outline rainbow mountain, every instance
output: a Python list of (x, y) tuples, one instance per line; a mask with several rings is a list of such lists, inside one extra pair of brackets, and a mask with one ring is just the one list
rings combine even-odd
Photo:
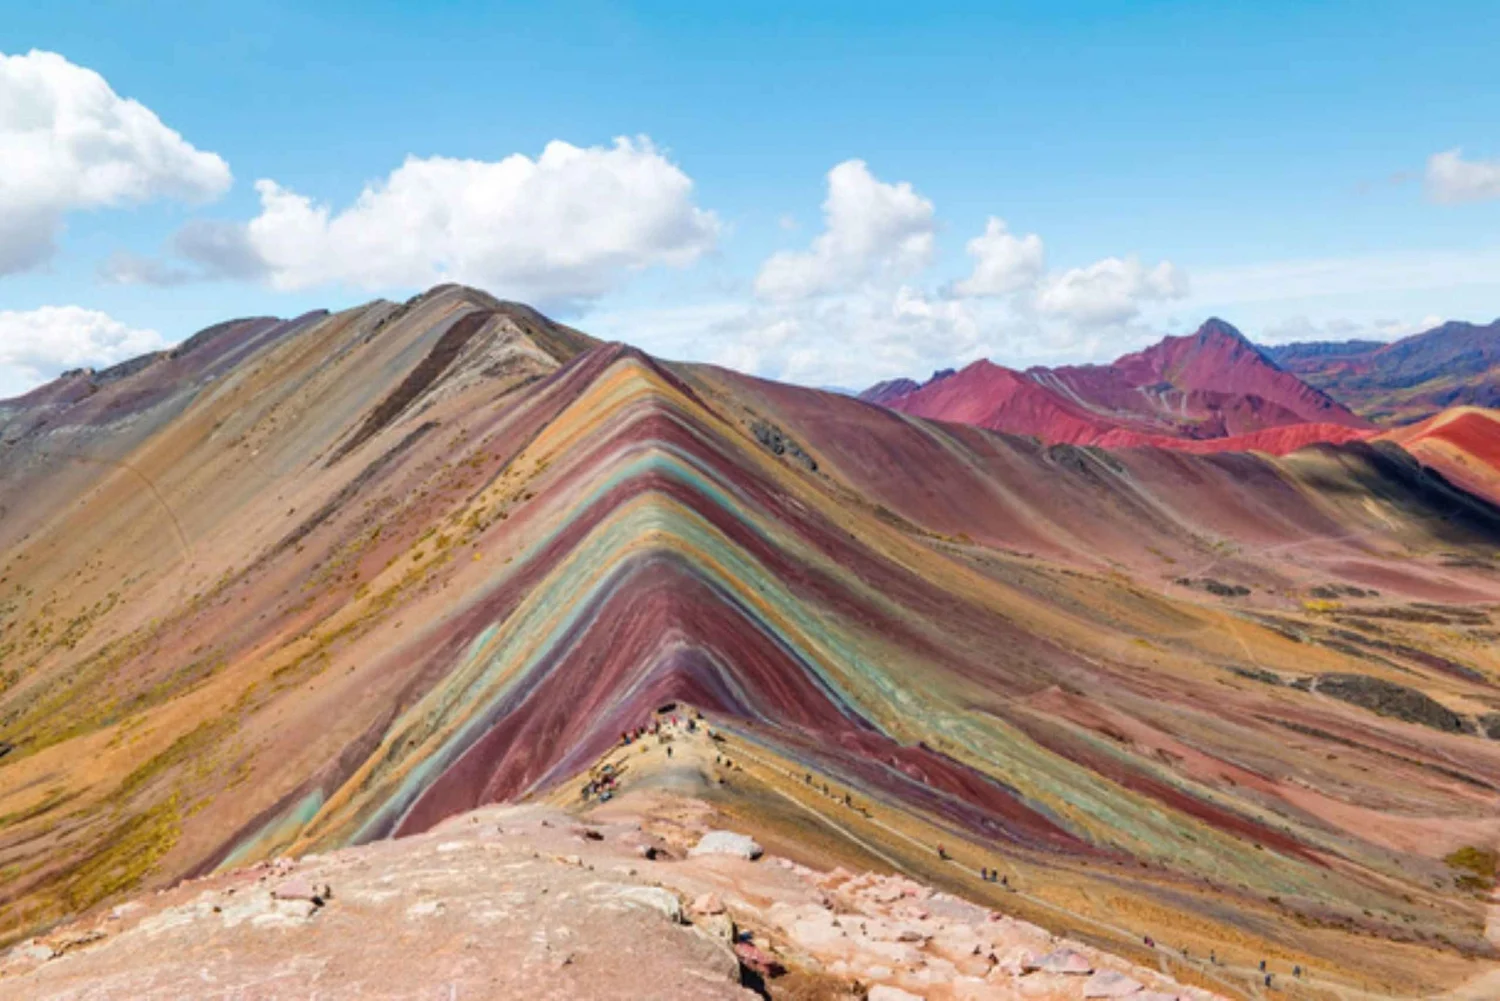
[[(857, 399), (654, 358), (465, 287), (442, 286), (403, 304), (222, 324), (167, 353), (103, 373), (77, 372), (0, 408), (0, 934), (10, 940), (141, 889), (247, 862), (415, 833), (484, 803), (563, 796), (601, 755), (665, 704), (690, 705), (756, 755), (744, 782), (699, 793), (779, 846), (929, 872), (935, 843), (993, 853), (1016, 871), (1030, 916), (1127, 952), (1142, 934), (1300, 959), (1337, 983), (1413, 996), (1451, 987), (1492, 959), (1481, 860), (1500, 836), (1499, 508), (1474, 484), (1393, 439), (1324, 444), (1280, 456), (1058, 445), (902, 414)], [(1472, 462), (1492, 462), (1500, 428), (1487, 410), (1463, 422)], [(848, 800), (807, 798), (807, 789), (832, 785)]]

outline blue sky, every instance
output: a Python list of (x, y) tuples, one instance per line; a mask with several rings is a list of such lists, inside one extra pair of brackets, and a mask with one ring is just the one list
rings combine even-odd
[[(1255, 337), (1393, 336), (1441, 316), (1487, 321), (1500, 314), (1500, 87), (1492, 66), (1500, 9), (1495, 3), (1257, 3), (797, 4), (155, 3), (23, 4), (3, 0), (0, 54), (45, 50), (102, 76), (115, 95), (140, 102), (197, 154), (217, 154), (234, 178), (226, 187), (198, 160), (152, 165), (155, 193), (90, 197), (47, 190), (62, 232), (53, 249), (0, 281), (0, 390), (15, 390), (94, 350), (100, 364), (143, 339), (118, 336), (123, 329), (174, 341), (227, 316), (337, 307), (417, 291), (428, 255), (438, 272), (547, 305), (584, 328), (673, 356), (714, 360), (797, 381), (849, 385), (988, 355), (1008, 364), (1103, 359), (1220, 313)], [(436, 228), (387, 267), (365, 268), (369, 255), (323, 268), (351, 231), (292, 229), (245, 244), (275, 264), (257, 272), (214, 269), (171, 250), (175, 232), (208, 219), (231, 239), (266, 210), (254, 184), (265, 178), (338, 216), (369, 186), (378, 194), (408, 157), (494, 164), (518, 153), (535, 162), (554, 139), (600, 154), (592, 172), (563, 175), (545, 198), (523, 188), (522, 202), (578, 199), (525, 219), (554, 243), (486, 246), (484, 235)], [(994, 216), (1018, 239), (1036, 234), (1044, 261), (994, 242), (996, 282), (965, 281), (982, 261), (966, 249)], [(634, 196), (658, 208), (618, 218), (615, 171), (649, 173)], [(410, 231), (381, 213), (357, 226), (363, 240), (398, 242)], [(419, 186), (445, 212), (477, 196), (428, 190), (449, 181), (427, 171)], [(71, 307), (107, 316), (83, 334), (42, 307)], [(36, 192), (0, 179), (0, 212)], [(508, 181), (488, 174), (473, 191), (503, 199)], [(845, 181), (840, 220), (825, 219), (824, 204)], [(778, 251), (792, 281), (763, 277)], [(1435, 173), (1433, 157), (1457, 149), (1454, 170)], [(620, 136), (633, 137), (630, 152), (605, 156)], [(616, 242), (595, 248), (591, 219)], [(534, 271), (574, 261), (553, 280)], [(70, 350), (47, 351), (50, 329)]]

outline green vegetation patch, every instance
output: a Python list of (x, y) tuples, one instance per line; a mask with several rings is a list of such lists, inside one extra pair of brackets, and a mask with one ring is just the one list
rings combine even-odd
[(1487, 890), (1494, 884), (1500, 856), (1495, 850), (1466, 845), (1445, 857), (1444, 861), (1452, 868), (1464, 872), (1455, 880), (1462, 888), (1476, 890)]
[(81, 913), (100, 901), (137, 886), (155, 867), (158, 861), (176, 845), (181, 833), (181, 818), (178, 795), (174, 794), (167, 800), (111, 829), (101, 840), (97, 848), (67, 876), (62, 889), (62, 896), (70, 913)]

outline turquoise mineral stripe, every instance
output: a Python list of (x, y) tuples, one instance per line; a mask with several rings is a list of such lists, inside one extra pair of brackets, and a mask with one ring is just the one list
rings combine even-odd
[[(396, 723), (386, 745), (405, 748), (415, 736), (420, 744), (446, 722), (467, 718), (453, 735), (412, 769), (388, 802), (361, 827), (361, 837), (404, 810), (489, 727), (489, 714), (526, 679), (542, 657), (559, 649), (564, 637), (580, 626), (579, 617), (596, 604), (600, 589), (615, 582), (613, 576), (598, 576), (592, 587), (580, 588), (596, 568), (611, 565), (654, 533), (672, 538), (682, 553), (700, 552), (727, 569), (722, 573), (703, 561), (693, 561), (693, 568), (726, 594), (755, 592), (783, 620), (790, 621), (805, 638), (817, 637), (814, 648), (757, 616), (754, 621), (808, 668), (841, 706), (859, 705), (826, 665), (830, 662), (842, 663), (854, 676), (882, 677), (881, 690), (895, 691), (897, 686), (857, 650), (857, 642), (833, 629), (825, 618), (815, 615), (761, 566), (695, 513), (665, 498), (628, 506), (599, 525), (543, 580), (481, 650)], [(660, 455), (634, 465), (639, 470), (674, 474), (683, 470)], [(860, 714), (875, 720), (886, 714), (865, 711)], [(537, 651), (533, 657), (522, 657), (523, 649)]]
[(216, 871), (235, 868), (256, 850), (266, 846), (290, 842), (317, 814), (324, 804), (324, 796), (321, 789), (317, 789), (291, 805), (252, 834), (239, 842), (217, 867)]

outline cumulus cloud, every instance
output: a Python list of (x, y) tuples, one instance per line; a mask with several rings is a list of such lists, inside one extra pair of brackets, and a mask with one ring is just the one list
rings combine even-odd
[(859, 390), (876, 381), (898, 375), (925, 375), (935, 369), (1000, 354), (1013, 359), (1046, 356), (1068, 345), (1067, 333), (1019, 316), (1001, 299), (961, 299), (903, 284), (882, 288), (867, 286), (852, 292), (781, 303), (729, 300), (680, 307), (601, 312), (590, 318), (589, 330), (596, 335), (637, 344), (661, 356), (711, 362), (760, 376), (809, 385)]
[(182, 227), (172, 238), (172, 248), (177, 254), (196, 265), (203, 277), (252, 280), (264, 278), (268, 265), (249, 238), (246, 228), (233, 222), (214, 220), (193, 220)]
[(794, 345), (800, 331), (798, 319), (790, 316), (764, 317), (751, 313), (734, 317), (721, 331), (730, 335), (721, 338), (707, 359), (713, 363), (740, 371), (754, 373), (763, 371), (772, 360), (787, 353), (789, 345)]
[(196, 281), (199, 276), (193, 272), (176, 266), (166, 261), (123, 251), (111, 255), (99, 268), (99, 278), (106, 283), (122, 285), (147, 285), (159, 287), (173, 287)]
[(267, 275), (267, 265), (251, 242), (245, 226), (237, 223), (207, 219), (190, 221), (174, 234), (169, 244), (169, 252), (191, 265), (186, 267), (165, 258), (147, 257), (123, 251), (112, 255), (100, 268), (100, 279), (112, 284), (170, 287), (196, 282), (215, 280), (259, 280)]
[(535, 160), (518, 153), (497, 161), (410, 157), (382, 181), (368, 185), (351, 206), (339, 212), (266, 178), (256, 182), (261, 212), (246, 223), (195, 219), (174, 236), (162, 260), (119, 253), (101, 269), (104, 280), (126, 284), (174, 285), (193, 280), (261, 280), (282, 291), (340, 284), (368, 290), (422, 288), (448, 281), (472, 284), (549, 309), (575, 309), (619, 287), (632, 274), (653, 266), (685, 267), (713, 249), (721, 228), (716, 215), (693, 204), (693, 181), (646, 138), (617, 138), (612, 146), (584, 148), (552, 141)]
[(1036, 309), (1041, 313), (1065, 319), (1085, 327), (1125, 323), (1137, 317), (1144, 302), (1173, 300), (1184, 297), (1188, 290), (1187, 275), (1168, 260), (1148, 268), (1135, 257), (1119, 258), (1110, 256), (1086, 267), (1071, 269), (1044, 279), (1037, 290), (1034, 301)]
[(410, 157), (383, 181), (365, 188), (351, 207), (338, 212), (267, 179), (256, 182), (262, 211), (237, 233), (229, 230), (179, 237), (178, 249), (217, 273), (262, 273), (272, 286), (285, 291), (335, 283), (369, 289), (423, 287), (447, 280), (483, 285), (494, 292), (558, 308), (593, 300), (618, 286), (627, 275), (654, 265), (681, 267), (694, 262), (713, 247), (721, 226), (714, 214), (694, 205), (692, 180), (645, 138), (618, 138), (612, 146), (581, 148), (562, 141), (550, 142), (536, 160), (519, 153), (498, 161)]
[(101, 368), (166, 347), (166, 341), (154, 330), (132, 328), (102, 312), (70, 305), (43, 307), (29, 311), (0, 311), (0, 394), (7, 396), (22, 392), (67, 370), (85, 367)]
[(1187, 277), (1169, 261), (1148, 268), (1135, 258), (1108, 258), (1082, 268), (1049, 274), (1042, 237), (1012, 233), (1002, 218), (988, 217), (983, 232), (966, 242), (973, 269), (957, 281), (934, 283), (924, 276), (934, 256), (937, 227), (933, 204), (906, 183), (889, 184), (872, 175), (864, 161), (850, 160), (829, 171), (823, 230), (805, 251), (784, 251), (767, 258), (757, 275), (754, 300), (594, 316), (590, 326), (596, 333), (634, 342), (666, 355), (713, 362), (763, 376), (812, 385), (859, 388), (892, 376), (924, 376), (936, 368), (962, 365), (987, 356), (1013, 364), (1098, 359), (1112, 351), (1117, 354), (1154, 336), (1139, 319), (1147, 305), (1183, 296)]
[(1118, 326), (1137, 319), (1144, 303), (1182, 298), (1187, 292), (1186, 275), (1168, 260), (1149, 268), (1135, 258), (1106, 258), (1089, 265), (1058, 272), (1047, 271), (1044, 241), (1035, 233), (1021, 237), (1011, 233), (1003, 219), (991, 216), (983, 233), (967, 242), (966, 251), (975, 262), (971, 275), (953, 284), (950, 294), (958, 299), (1008, 297), (1019, 312), (1059, 320), (1083, 329)]
[(616, 139), (612, 146), (581, 148), (559, 140), (548, 144), (536, 160), (518, 153), (498, 161), (411, 157), (380, 182), (368, 185), (349, 208), (338, 211), (265, 178), (256, 182), (261, 212), (246, 223), (197, 219), (180, 229), (166, 251), (184, 264), (119, 254), (105, 265), (103, 278), (119, 283), (165, 285), (220, 279), (263, 281), (282, 291), (338, 284), (369, 290), (423, 288), (445, 281), (463, 282), (552, 309), (576, 308), (617, 288), (629, 275), (652, 266), (686, 267), (714, 248), (721, 226), (715, 215), (694, 205), (692, 180), (643, 136)]
[(975, 262), (974, 271), (969, 277), (956, 283), (954, 292), (963, 296), (993, 296), (1009, 294), (1035, 285), (1045, 270), (1045, 253), (1042, 239), (1034, 233), (1020, 238), (1011, 233), (1002, 219), (993, 216), (988, 219), (984, 233), (970, 240), (966, 246), (967, 253)]
[(1480, 201), (1500, 198), (1500, 160), (1464, 160), (1461, 149), (1456, 148), (1435, 154), (1428, 159), (1425, 180), (1430, 197), (1439, 202), (1453, 204)]
[(783, 251), (772, 256), (762, 265), (754, 286), (758, 295), (767, 300), (789, 301), (851, 289), (872, 278), (915, 274), (931, 262), (936, 230), (933, 204), (915, 191), (910, 183), (888, 184), (877, 179), (862, 160), (849, 160), (835, 166), (827, 175), (827, 196), (823, 206), (825, 228), (807, 251)]
[(0, 275), (37, 267), (52, 256), (65, 215), (70, 211), (144, 203), (158, 198), (201, 202), (219, 196), (231, 185), (230, 169), (218, 155), (196, 149), (139, 102), (118, 96), (101, 75), (51, 52), (33, 51), (23, 56), (0, 55)]

